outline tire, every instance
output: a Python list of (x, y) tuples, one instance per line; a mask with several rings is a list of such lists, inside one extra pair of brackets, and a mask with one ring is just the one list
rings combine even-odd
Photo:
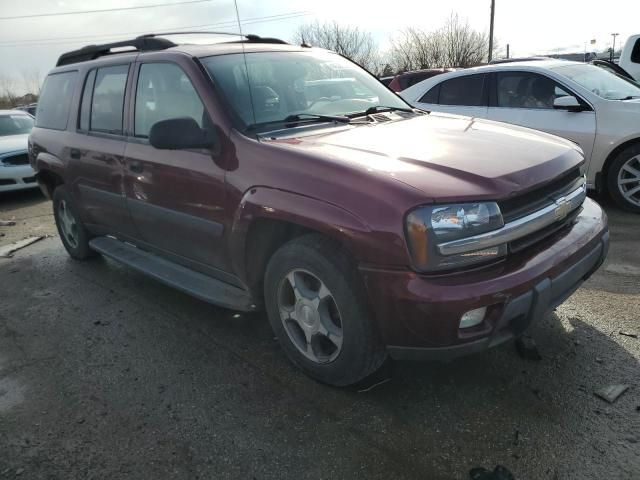
[(97, 256), (98, 254), (89, 247), (89, 241), (91, 237), (89, 233), (81, 222), (78, 215), (78, 210), (72, 198), (67, 189), (64, 185), (60, 185), (54, 190), (53, 197), (53, 207), (56, 226), (61, 240), (66, 250), (71, 257), (77, 260), (86, 260)]
[(380, 368), (387, 357), (386, 350), (379, 337), (368, 310), (365, 293), (352, 260), (347, 253), (331, 240), (318, 234), (309, 234), (289, 241), (273, 254), (267, 265), (264, 284), (265, 303), (269, 320), (276, 336), (289, 359), (309, 376), (323, 383), (335, 386), (348, 386), (359, 382)]
[[(629, 147), (618, 154), (609, 168), (607, 174), (607, 186), (609, 194), (618, 206), (623, 209), (631, 212), (640, 213), (640, 143)], [(633, 175), (632, 171), (638, 171), (637, 175)], [(626, 183), (621, 184), (622, 180)], [(626, 198), (625, 193), (628, 195)]]

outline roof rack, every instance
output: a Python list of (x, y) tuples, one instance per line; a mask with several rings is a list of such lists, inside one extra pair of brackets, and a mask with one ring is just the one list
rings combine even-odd
[(60, 66), (97, 59), (102, 56), (108, 55), (114, 53), (111, 49), (131, 47), (136, 51), (147, 51), (162, 50), (179, 45), (169, 40), (162, 36), (179, 35), (204, 34), (215, 35), (228, 35), (245, 38), (247, 42), (254, 43), (289, 44), (281, 39), (260, 36), (251, 34), (241, 34), (228, 32), (208, 31), (189, 31), (181, 32), (177, 31), (175, 32), (152, 33), (139, 36), (134, 39), (98, 45), (92, 45), (86, 46), (80, 49), (68, 52), (61, 55), (58, 60), (56, 66)]
[(99, 45), (89, 45), (77, 50), (72, 51), (62, 54), (57, 61), (56, 66), (61, 66), (73, 63), (89, 61), (114, 52), (110, 50), (117, 48), (133, 47), (136, 51), (146, 51), (161, 50), (176, 46), (176, 44), (164, 38), (156, 38), (144, 36), (134, 38), (135, 39)]

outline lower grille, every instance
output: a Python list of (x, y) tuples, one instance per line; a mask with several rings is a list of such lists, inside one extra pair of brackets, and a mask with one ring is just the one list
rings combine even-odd
[(29, 176), (31, 177), (26, 177), (22, 179), (24, 183), (32, 183), (36, 182), (36, 177), (34, 176)]
[(9, 166), (28, 165), (29, 161), (28, 155), (26, 153), (22, 154), (9, 156), (2, 158), (1, 162), (5, 165)]
[(0, 186), (7, 185), (12, 185), (16, 184), (15, 180), (11, 179), (0, 179)]

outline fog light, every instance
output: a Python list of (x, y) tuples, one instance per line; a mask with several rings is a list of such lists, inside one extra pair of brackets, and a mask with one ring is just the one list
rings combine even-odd
[(471, 310), (465, 313), (461, 317), (459, 327), (460, 329), (469, 328), (477, 325), (481, 323), (484, 319), (486, 313), (487, 307), (482, 307), (477, 309)]

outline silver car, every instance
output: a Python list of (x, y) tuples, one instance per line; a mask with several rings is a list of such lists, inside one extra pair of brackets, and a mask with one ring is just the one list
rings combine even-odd
[(38, 187), (35, 177), (35, 173), (29, 163), (27, 148), (28, 135), (34, 125), (34, 118), (27, 113), (17, 110), (0, 110), (0, 192), (34, 188)]

